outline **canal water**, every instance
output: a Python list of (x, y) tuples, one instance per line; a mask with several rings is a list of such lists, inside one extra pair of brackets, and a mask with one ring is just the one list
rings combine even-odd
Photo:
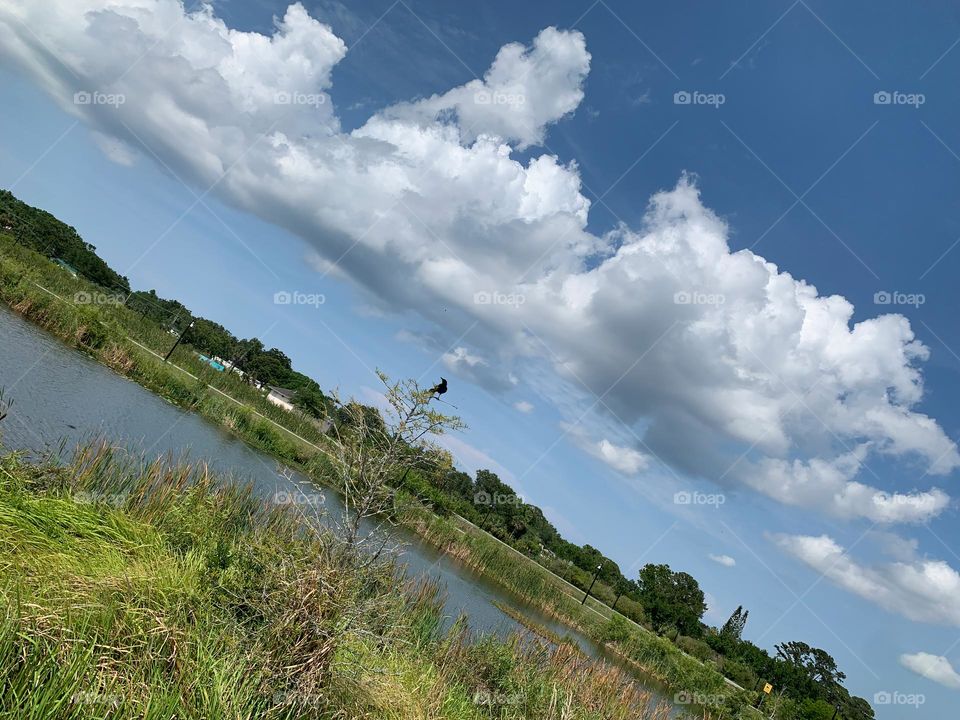
[[(150, 460), (160, 456), (206, 462), (213, 468), (252, 486), (255, 493), (266, 498), (279, 494), (321, 496), (318, 503), (329, 518), (341, 517), (343, 506), (336, 492), (315, 486), (304, 475), (280, 466), (276, 460), (255, 450), (224, 429), (174, 405), (60, 342), (7, 308), (0, 305), (0, 387), (13, 405), (3, 425), (0, 441), (5, 449), (25, 450), (37, 458), (88, 441), (104, 438)], [(494, 601), (512, 607), (536, 623), (575, 640), (588, 655), (623, 666), (600, 645), (538, 611), (523, 600), (424, 542), (420, 537), (399, 527), (390, 529), (401, 549), (401, 557), (411, 576), (428, 576), (440, 582), (445, 595), (445, 621), (448, 625), (464, 613), (472, 630), (505, 636), (523, 627), (495, 606)], [(648, 678), (636, 678), (659, 699), (667, 699), (667, 691)]]

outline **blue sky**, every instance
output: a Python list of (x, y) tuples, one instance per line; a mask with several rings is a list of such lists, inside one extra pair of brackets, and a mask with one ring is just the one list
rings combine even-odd
[[(57, 3), (62, 22), (41, 22), (29, 3), (14, 2), (0, 17), (8, 39), (0, 55), (0, 185), (74, 225), (136, 287), (151, 287), (244, 335), (282, 348), (322, 385), (375, 402), (375, 368), (432, 382), (442, 371), (469, 430), (448, 445), (465, 468), (492, 467), (546, 513), (570, 539), (599, 546), (626, 570), (654, 560), (693, 573), (713, 601), (708, 621), (719, 623), (740, 603), (751, 610), (745, 636), (764, 646), (797, 638), (831, 651), (847, 674), (850, 690), (871, 700), (878, 691), (924, 694), (923, 706), (875, 706), (879, 718), (943, 717), (956, 703), (960, 679), (918, 653), (941, 656), (960, 669), (960, 647), (954, 441), (960, 434), (960, 329), (953, 320), (960, 241), (957, 10), (949, 4), (783, 3), (693, 4), (573, 3), (308, 2), (277, 28), (288, 3), (255, 0), (215, 3), (209, 15), (184, 17), (171, 0), (141, 0), (149, 18), (71, 15), (103, 2)], [(287, 37), (290, 43), (230, 50), (225, 29)], [(274, 305), (277, 290), (324, 293), (321, 307)], [(121, 106), (75, 105), (76, 91), (123, 92)], [(524, 295), (521, 306), (477, 307), (475, 292)], [(313, 95), (313, 106), (278, 108), (272, 90)], [(723, 504), (676, 504), (675, 492), (722, 495)], [(725, 297), (722, 305), (677, 303), (676, 292)], [(507, 158), (481, 148), (480, 131), (503, 142)], [(742, 249), (771, 262), (761, 277)], [(794, 280), (817, 287), (817, 301), (794, 301), (806, 292)], [(853, 305), (848, 325), (832, 296)], [(853, 325), (891, 312), (902, 320)], [(696, 94), (692, 104), (675, 103), (676, 93)], [(478, 86), (495, 99), (477, 105)], [(863, 504), (875, 490), (889, 500)], [(647, 211), (656, 194), (662, 213)]]

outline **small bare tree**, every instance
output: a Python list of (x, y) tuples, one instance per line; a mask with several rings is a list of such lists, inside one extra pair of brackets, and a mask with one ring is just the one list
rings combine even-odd
[[(386, 404), (384, 415), (355, 401), (340, 403), (341, 415), (333, 430), (335, 442), (332, 459), (345, 499), (343, 539), (347, 550), (353, 551), (359, 543), (376, 535), (381, 523), (361, 538), (364, 523), (376, 516), (383, 517), (394, 505), (394, 483), (405, 477), (409, 471), (423, 465), (423, 455), (440, 455), (442, 451), (430, 440), (446, 432), (465, 429), (465, 425), (458, 417), (446, 415), (433, 409), (431, 391), (420, 388), (415, 380), (392, 382), (383, 372), (377, 371), (383, 385)], [(382, 552), (383, 544), (373, 554)]]
[[(284, 670), (271, 683), (290, 698), (325, 698), (335, 656), (342, 683), (358, 677), (370, 658), (355, 653), (350, 638), (365, 637), (380, 643), (396, 627), (384, 628), (378, 620), (389, 616), (389, 608), (396, 600), (394, 595), (381, 589), (393, 586), (400, 577), (393, 552), (387, 552), (392, 534), (385, 531), (394, 507), (394, 490), (409, 469), (432, 467), (430, 459), (439, 455), (431, 439), (444, 432), (465, 427), (459, 419), (439, 413), (431, 407), (431, 392), (421, 389), (414, 380), (391, 382), (385, 374), (379, 373), (387, 406), (383, 413), (354, 401), (342, 403), (334, 396), (339, 410), (325, 455), (344, 498), (345, 512), (338, 532), (328, 532), (313, 518), (307, 518), (323, 560), (305, 568), (294, 563), (282, 568), (286, 582), (278, 583), (268, 597), (277, 606), (279, 618), (271, 625), (273, 653)], [(356, 677), (345, 670), (357, 668)], [(298, 513), (297, 504), (290, 505)]]

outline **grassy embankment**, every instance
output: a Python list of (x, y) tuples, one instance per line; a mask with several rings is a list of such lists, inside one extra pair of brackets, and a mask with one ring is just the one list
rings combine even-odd
[(327, 439), (314, 423), (294, 413), (287, 412), (267, 402), (261, 393), (235, 375), (218, 372), (198, 360), (194, 352), (185, 343), (175, 350), (169, 363), (164, 363), (152, 353), (165, 355), (176, 339), (159, 325), (121, 304), (123, 297), (107, 294), (103, 289), (80, 278), (74, 278), (43, 256), (18, 244), (7, 235), (0, 233), (0, 299), (20, 314), (87, 354), (179, 406), (194, 411), (230, 429), (250, 444), (290, 464), (303, 468)]
[(745, 717), (753, 717), (749, 704), (756, 701), (755, 693), (736, 690), (728, 684), (716, 666), (705, 663), (681, 651), (673, 642), (631, 621), (591, 598), (585, 606), (581, 604), (582, 596), (546, 569), (531, 561), (523, 562), (523, 556), (484, 533), (474, 532), (455, 518), (441, 518), (422, 510), (414, 520), (415, 509), (408, 510), (408, 520), (428, 542), (456, 557), (465, 564), (525, 599), (540, 610), (602, 643), (640, 670), (670, 687), (676, 693), (684, 692), (705, 697), (707, 707), (716, 711), (743, 712)]
[[(79, 304), (70, 302), (78, 293), (103, 294), (103, 289), (67, 274), (45, 258), (0, 233), (0, 298), (21, 314), (96, 359), (181, 407), (188, 408), (231, 430), (249, 444), (301, 470), (318, 482), (330, 484), (327, 461), (319, 450), (329, 441), (313, 424), (267, 403), (260, 394), (235, 377), (216, 372), (198, 361), (187, 347), (178, 348), (170, 359), (198, 377), (194, 379), (139, 347), (137, 342), (163, 355), (174, 339), (160, 327), (119, 303)], [(718, 707), (729, 702), (742, 707), (741, 693), (734, 693), (717, 670), (681, 652), (674, 644), (615, 614), (607, 605), (591, 599), (586, 610), (572, 588), (537, 563), (508, 548), (474, 526), (454, 518), (440, 518), (412, 503), (405, 504), (407, 517), (402, 518), (428, 540), (560, 620), (602, 641), (613, 643), (615, 650), (677, 691), (695, 691), (715, 696)], [(612, 603), (612, 590), (598, 583), (594, 593)], [(212, 386), (260, 413), (263, 418), (217, 393)], [(264, 420), (268, 417), (297, 437)]]
[(587, 660), (566, 645), (554, 649), (529, 637), (507, 641), (470, 637), (459, 623), (447, 634), (439, 632), (440, 607), (435, 586), (408, 583), (398, 588), (393, 560), (368, 563), (328, 532), (304, 532), (302, 521), (283, 508), (266, 507), (235, 486), (221, 483), (201, 466), (123, 465), (102, 446), (81, 452), (68, 468), (30, 464), (14, 454), (0, 459), (0, 717), (48, 720), (63, 718), (375, 718), (379, 720), (504, 718), (655, 720), (666, 718), (666, 708), (648, 706), (649, 697), (621, 671)]

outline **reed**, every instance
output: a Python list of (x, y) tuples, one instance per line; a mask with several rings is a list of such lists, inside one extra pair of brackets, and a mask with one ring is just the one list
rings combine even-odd
[(601, 603), (588, 601), (588, 608), (581, 605), (582, 594), (576, 594), (540, 565), (517, 554), (488, 535), (450, 518), (440, 518), (410, 505), (406, 510), (409, 524), (428, 541), (522, 598), (543, 612), (601, 642), (639, 671), (660, 681), (676, 693), (688, 692), (706, 698), (704, 712), (730, 717), (731, 712), (748, 712), (749, 695), (731, 687), (717, 670), (684, 653), (671, 642), (613, 612)]
[(621, 671), (588, 660), (563, 646), (556, 648), (516, 636), (506, 641), (472, 634), (463, 619), (447, 633), (441, 632), (442, 595), (434, 583), (405, 578), (394, 557), (374, 563), (343, 562), (343, 544), (334, 533), (307, 525), (285, 508), (260, 503), (249, 491), (205, 467), (157, 460), (148, 463), (102, 443), (80, 448), (68, 463), (30, 463), (18, 454), (0, 455), (0, 717), (56, 720), (63, 718), (380, 718), (591, 720), (600, 718), (654, 720), (666, 717), (667, 708), (652, 705), (648, 694)]

